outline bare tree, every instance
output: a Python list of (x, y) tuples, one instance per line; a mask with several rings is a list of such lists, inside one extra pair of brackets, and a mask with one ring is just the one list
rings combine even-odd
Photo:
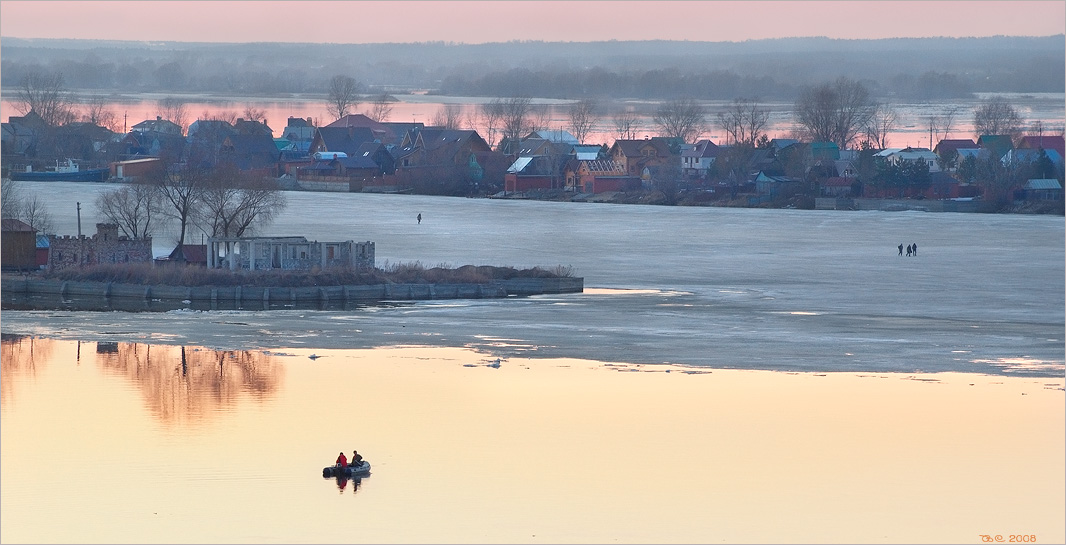
[(731, 106), (724, 111), (717, 114), (718, 125), (727, 133), (728, 137), (727, 141), (735, 145), (754, 147), (757, 140), (763, 135), (769, 120), (770, 111), (761, 107), (756, 99), (740, 98), (734, 100)]
[[(483, 121), (480, 125), (484, 127), (486, 141), (490, 146), (495, 147), (497, 142), (503, 118), (503, 107), (501, 99), (492, 99), (490, 102), (482, 104), (478, 110)], [(479, 126), (479, 123), (471, 123), (472, 126)]]
[(877, 106), (870, 97), (869, 92), (861, 83), (842, 77), (831, 83), (826, 83), (803, 92), (796, 103), (794, 112), (797, 122), (811, 138), (817, 141), (835, 142), (842, 150), (852, 143), (858, 134), (868, 123)]
[(273, 179), (242, 176), (233, 166), (221, 166), (213, 171), (209, 177), (202, 193), (200, 213), (203, 222), (213, 237), (240, 237), (250, 232), (256, 227), (270, 223), (276, 215), (284, 209), (286, 202), (284, 195)]
[(598, 105), (596, 101), (592, 99), (586, 98), (573, 103), (568, 107), (568, 114), (569, 128), (577, 139), (579, 143), (584, 143), (595, 124), (598, 117)]
[(460, 128), (461, 118), (461, 105), (452, 103), (444, 104), (438, 109), (431, 122), (432, 126), (453, 130)]
[(199, 118), (200, 120), (223, 121), (231, 125), (235, 124), (237, 119), (238, 119), (237, 114), (231, 111), (218, 111), (212, 114), (205, 110)]
[(502, 119), (501, 117), (503, 137), (511, 141), (517, 141), (533, 129), (531, 98), (526, 96), (507, 98), (500, 100)]
[(159, 116), (163, 119), (168, 120), (179, 126), (182, 134), (186, 132), (188, 121), (188, 115), (187, 106), (185, 100), (177, 97), (165, 97), (158, 101)]
[(7, 219), (18, 219), (21, 212), (21, 206), (23, 199), (23, 192), (21, 184), (8, 178), (3, 178), (0, 182), (0, 217)]
[(162, 204), (160, 192), (158, 186), (144, 183), (126, 184), (118, 189), (101, 194), (97, 198), (95, 203), (98, 213), (112, 223), (117, 224), (124, 234), (131, 239), (146, 239), (152, 235), (158, 223)]
[(393, 109), (391, 102), (393, 99), (386, 92), (373, 97), (368, 111), (364, 112), (364, 115), (377, 122), (385, 122), (389, 117)]
[(33, 71), (23, 77), (17, 90), (12, 104), (17, 111), (24, 115), (32, 111), (41, 117), (44, 122), (53, 127), (65, 124), (73, 120), (74, 116), (72, 105), (72, 99), (64, 84), (64, 79), (61, 73), (45, 73), (41, 71)]
[[(930, 137), (933, 142), (938, 142), (943, 138), (947, 138), (952, 130), (959, 109), (956, 105), (948, 108), (940, 115), (934, 116), (930, 118)], [(930, 146), (935, 146), (932, 142)]]
[(266, 111), (263, 109), (259, 109), (249, 106), (244, 109), (243, 113), (243, 117), (245, 120), (264, 123), (265, 125), (266, 119)]
[(196, 163), (186, 163), (182, 169), (175, 173), (160, 170), (149, 178), (150, 182), (158, 186), (159, 193), (163, 204), (162, 208), (163, 214), (176, 220), (179, 224), (179, 234), (176, 242), (180, 246), (184, 244), (186, 234), (194, 218), (194, 214), (201, 200), (202, 195), (210, 170), (206, 167)]
[(613, 115), (612, 120), (618, 139), (627, 140), (635, 139), (637, 133), (636, 126), (638, 119), (637, 115), (631, 109), (623, 107)]
[(51, 232), (53, 225), (52, 219), (43, 202), (37, 195), (26, 196), (22, 185), (18, 182), (5, 178), (0, 186), (0, 216), (6, 219), (19, 219), (38, 231), (44, 233)]
[(18, 218), (39, 232), (46, 233), (53, 231), (53, 223), (51, 215), (48, 211), (43, 201), (35, 193), (34, 195), (24, 199), (20, 207), (20, 213)]
[(114, 132), (119, 132), (118, 120), (115, 113), (107, 107), (109, 103), (105, 97), (97, 95), (90, 98), (86, 101), (86, 110), (82, 117), (83, 121), (99, 126), (104, 127)]
[(1020, 114), (1005, 98), (997, 96), (982, 100), (979, 106), (974, 109), (974, 131), (976, 136), (989, 135), (1008, 135), (1015, 139), (1022, 134), (1023, 121)]
[(663, 104), (656, 110), (653, 120), (661, 136), (680, 139), (684, 142), (689, 143), (694, 142), (706, 129), (706, 108), (694, 99), (683, 98), (670, 101)]
[(327, 112), (331, 115), (338, 119), (349, 115), (360, 102), (359, 97), (360, 86), (354, 78), (344, 75), (335, 75), (330, 80), (327, 97)]
[(887, 138), (889, 133), (896, 129), (898, 125), (898, 112), (891, 106), (887, 104), (878, 104), (873, 114), (871, 115), (864, 128), (867, 139), (876, 147), (880, 149), (884, 149), (888, 147), (888, 143)]

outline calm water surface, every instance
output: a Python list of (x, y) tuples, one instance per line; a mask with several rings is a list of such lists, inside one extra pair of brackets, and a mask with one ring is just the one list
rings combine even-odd
[[(1042, 543), (1063, 542), (1064, 380), (962, 374), (790, 373), (602, 363), (567, 359), (494, 359), (467, 349), (402, 346), (371, 350), (217, 351), (194, 346), (64, 341), (5, 335), (2, 346), (2, 495), (0, 499), (0, 538), (5, 543), (413, 543), (557, 543), (980, 542), (980, 534), (1032, 534)], [(355, 482), (321, 478), (321, 468), (356, 448), (373, 464), (372, 475)]]

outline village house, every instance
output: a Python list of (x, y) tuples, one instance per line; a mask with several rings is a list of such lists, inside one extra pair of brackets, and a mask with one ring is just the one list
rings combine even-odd
[(136, 124), (131, 127), (130, 132), (135, 133), (158, 133), (182, 136), (182, 127), (174, 122), (163, 119), (160, 115), (153, 120), (146, 120)]
[(953, 170), (958, 167), (960, 149), (978, 149), (977, 143), (970, 139), (943, 139), (934, 147), (933, 152), (937, 155), (940, 164), (946, 166), (948, 170)]
[(1063, 188), (1057, 179), (1029, 179), (1015, 196), (1015, 200), (1042, 201), (1061, 201), (1063, 198)]
[(646, 171), (646, 167), (654, 167), (666, 165), (672, 154), (668, 144), (665, 139), (630, 140), (620, 139), (616, 140), (610, 149), (611, 159), (624, 165), (627, 174), (631, 176), (639, 176)]
[(37, 268), (36, 251), (37, 232), (33, 227), (20, 220), (11, 218), (4, 218), (1, 223), (0, 239), (0, 264), (4, 270), (29, 270)]
[(260, 132), (239, 133), (228, 136), (224, 139), (219, 151), (219, 162), (233, 165), (243, 173), (264, 177), (276, 177), (280, 153), (271, 136)]
[(682, 165), (682, 172), (685, 179), (696, 179), (703, 180), (707, 179), (709, 171), (717, 158), (719, 153), (719, 147), (708, 139), (703, 139), (694, 144), (684, 146), (681, 153)]
[(596, 194), (614, 191), (631, 191), (639, 189), (641, 183), (640, 178), (628, 175), (623, 164), (612, 160), (582, 160), (574, 158), (570, 160), (565, 167), (565, 188), (569, 191), (573, 191)]
[(875, 157), (882, 158), (891, 164), (897, 165), (903, 162), (921, 162), (926, 164), (929, 168), (930, 173), (941, 171), (938, 160), (940, 158), (930, 150), (923, 148), (909, 148), (889, 148), (875, 154)]

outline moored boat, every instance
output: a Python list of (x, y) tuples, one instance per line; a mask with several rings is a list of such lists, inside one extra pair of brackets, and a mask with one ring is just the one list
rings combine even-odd
[(37, 171), (32, 171), (31, 167), (27, 167), (27, 171), (19, 172), (10, 172), (10, 178), (14, 181), (63, 181), (86, 182), (104, 182), (110, 177), (110, 170), (106, 168), (81, 170), (78, 163), (69, 159), (63, 162), (57, 161), (53, 170)]

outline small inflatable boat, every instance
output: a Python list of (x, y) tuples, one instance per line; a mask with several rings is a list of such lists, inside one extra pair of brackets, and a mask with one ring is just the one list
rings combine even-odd
[(358, 465), (342, 467), (336, 466), (327, 466), (322, 471), (323, 478), (336, 477), (361, 477), (369, 474), (371, 467), (369, 462), (365, 460)]

